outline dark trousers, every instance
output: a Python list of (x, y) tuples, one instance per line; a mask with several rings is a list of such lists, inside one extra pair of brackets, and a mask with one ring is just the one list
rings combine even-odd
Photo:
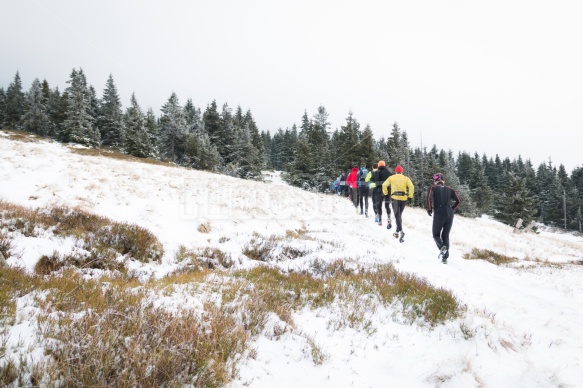
[(391, 214), (390, 201), (390, 196), (384, 196), (382, 192), (382, 188), (380, 187), (376, 187), (375, 190), (377, 190), (376, 199), (377, 199), (376, 208), (376, 212), (380, 220), (382, 217), (382, 212), (383, 214), (382, 208), (384, 202), (384, 204), (387, 216), (387, 218), (389, 218)]
[(375, 188), (370, 189), (371, 193), (371, 200), (374, 213), (377, 214), (377, 199), (378, 193), (375, 186)]
[(366, 212), (368, 212), (369, 187), (359, 187), (359, 202), (361, 213), (363, 210), (363, 201), (364, 203), (364, 207)]
[(433, 223), (432, 228), (432, 232), (434, 240), (438, 248), (441, 249), (444, 245), (449, 250), (450, 243), (449, 242), (449, 234), (451, 230), (453, 223), (453, 219), (454, 215), (453, 210), (446, 208), (446, 212), (440, 211), (434, 211)]
[(350, 188), (351, 192), (351, 196), (354, 207), (358, 207), (359, 195), (359, 193), (358, 188)]
[(401, 200), (397, 200), (393, 199), (392, 201), (393, 211), (396, 223), (397, 229), (396, 227), (396, 232), (398, 232), (402, 231), (402, 214), (406, 206), (407, 201)]

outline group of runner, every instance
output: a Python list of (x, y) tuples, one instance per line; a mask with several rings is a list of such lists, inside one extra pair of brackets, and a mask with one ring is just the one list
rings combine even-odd
[[(391, 213), (394, 215), (396, 226), (393, 236), (403, 243), (405, 235), (402, 224), (402, 216), (408, 201), (412, 200), (415, 188), (410, 178), (404, 175), (404, 168), (400, 165), (395, 166), (393, 174), (386, 166), (385, 161), (381, 160), (372, 165), (372, 170), (368, 171), (366, 165), (354, 166), (349, 174), (344, 178), (343, 173), (338, 177), (336, 186), (339, 196), (343, 194), (342, 182), (346, 189), (346, 194), (352, 202), (356, 213), (368, 217), (369, 195), (372, 200), (372, 205), (375, 216), (375, 221), (378, 225), (383, 226), (383, 206), (385, 210), (387, 220), (386, 229), (392, 229)], [(427, 202), (427, 214), (433, 217), (432, 235), (439, 250), (439, 258), (446, 264), (449, 256), (449, 235), (453, 222), (454, 211), (458, 208), (461, 202), (455, 190), (445, 185), (445, 181), (442, 173), (433, 174), (434, 183), (428, 191)]]

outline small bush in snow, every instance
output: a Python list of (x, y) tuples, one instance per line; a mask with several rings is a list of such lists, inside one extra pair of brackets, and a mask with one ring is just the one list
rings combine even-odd
[(471, 252), (463, 255), (463, 258), (467, 260), (483, 260), (496, 265), (500, 265), (512, 263), (518, 261), (518, 259), (513, 257), (506, 256), (489, 250), (482, 249), (478, 249), (474, 248)]

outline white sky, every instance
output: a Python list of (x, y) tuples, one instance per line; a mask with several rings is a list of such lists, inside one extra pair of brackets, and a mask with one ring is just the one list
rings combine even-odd
[(18, 69), (26, 91), (34, 78), (45, 79), (62, 90), (72, 69), (81, 67), (101, 97), (108, 75), (112, 73), (125, 108), (133, 91), (144, 110), (151, 106), (156, 114), (174, 91), (183, 103), (189, 98), (203, 111), (211, 100), (251, 110), (260, 129), (273, 131), (299, 124), (305, 109), (311, 118), (320, 104), (327, 108), (333, 130), (343, 125), (350, 109), (363, 128), (368, 122), (378, 137), (385, 136), (395, 120), (407, 132), (413, 146), (436, 144), (439, 148), (504, 157), (530, 159), (536, 165), (547, 160), (564, 164), (568, 172), (583, 163), (579, 150), (583, 137), (583, 92), (583, 3), (575, 0), (403, 1), (370, 0), (278, 1), (274, 0), (146, 1), (0, 0), (0, 84), (6, 89)]
[[(276, 179), (271, 184), (226, 177), (219, 184), (215, 174), (183, 168), (175, 168), (78, 155), (56, 142), (11, 142), (0, 130), (0, 199), (31, 208), (64, 205), (149, 229), (164, 245), (165, 254), (161, 263), (143, 264), (128, 260), (134, 273), (161, 276), (178, 267), (174, 255), (180, 245), (190, 249), (216, 247), (232, 258), (237, 270), (265, 264), (287, 271), (310, 271), (314, 260), (328, 263), (343, 259), (347, 268), (392, 263), (398, 270), (426, 279), (430, 284), (450, 290), (467, 309), (463, 316), (431, 329), (421, 321), (412, 324), (403, 321), (399, 306), (377, 306), (364, 294), (358, 307), (336, 303), (316, 310), (308, 308), (293, 312), (294, 328), (272, 315), (264, 331), (253, 339), (254, 357), (243, 356), (238, 364), (239, 376), (228, 388), (315, 387), (430, 387), (457, 388), (480, 387), (580, 387), (583, 380), (583, 333), (580, 326), (583, 321), (583, 266), (567, 263), (582, 260), (583, 244), (581, 236), (552, 232), (543, 228), (539, 233), (512, 233), (512, 228), (486, 218), (470, 219), (456, 215), (452, 231), (449, 264), (443, 265), (437, 258), (438, 252), (431, 235), (431, 220), (423, 209), (407, 207), (403, 215), (405, 242), (399, 244), (385, 227), (379, 227), (371, 218), (356, 215), (348, 199), (326, 194), (319, 195), (288, 186)], [(16, 323), (5, 328), (4, 341), (6, 357), (0, 359), (0, 367), (5, 361), (46, 357), (35, 317), (36, 303), (30, 294), (19, 298)], [(8, 259), (8, 264), (32, 269), (41, 256), (80, 250), (81, 245), (72, 238), (55, 237), (50, 230), (30, 236), (14, 233), (14, 256)], [(300, 228), (307, 230), (303, 239), (283, 238), (278, 248), (289, 247), (305, 253), (301, 257), (258, 263), (242, 254), (243, 247), (253, 239), (281, 236)], [(198, 309), (208, 297), (204, 287), (177, 285), (171, 294), (166, 287), (155, 302), (173, 310), (177, 306)], [(477, 247), (520, 259), (517, 263), (500, 267), (480, 260), (464, 260), (462, 256)], [(336, 325), (347, 320), (351, 308), (371, 323), (367, 328)], [(316, 344), (326, 358), (322, 365), (315, 365), (311, 357), (309, 340)], [(212, 227), (208, 234), (196, 230), (203, 221)], [(284, 335), (274, 335), (274, 327), (286, 328)], [(216, 285), (218, 275), (209, 279)], [(463, 331), (472, 335), (465, 340)]]

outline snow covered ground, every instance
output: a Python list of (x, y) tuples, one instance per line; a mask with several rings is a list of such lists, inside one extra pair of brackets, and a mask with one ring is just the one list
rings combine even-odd
[[(64, 145), (50, 141), (28, 142), (9, 140), (4, 132), (0, 132), (0, 199), (30, 207), (42, 207), (62, 204), (142, 226), (153, 232), (165, 246), (165, 256), (160, 264), (144, 264), (139, 270), (145, 274), (160, 277), (175, 268), (174, 255), (181, 244), (188, 248), (217, 247), (231, 255), (237, 268), (249, 268), (257, 264), (242, 254), (242, 250), (254, 234), (268, 237), (303, 228), (314, 240), (303, 240), (301, 248), (306, 254), (296, 259), (272, 262), (285, 270), (310, 268), (314, 260), (329, 262), (340, 259), (361, 264), (391, 263), (400, 271), (412, 273), (450, 291), (469, 308), (463, 318), (435, 327), (400, 322), (388, 308), (368, 312), (374, 330), (332, 329), (330, 323), (336, 313), (333, 308), (295, 311), (295, 330), (278, 337), (262, 335), (255, 340), (256, 356), (239, 363), (239, 377), (228, 386), (233, 387), (577, 387), (583, 386), (583, 264), (583, 237), (543, 230), (538, 233), (512, 233), (512, 229), (488, 218), (470, 219), (456, 216), (451, 236), (452, 247), (448, 266), (440, 263), (431, 234), (431, 219), (423, 209), (407, 208), (404, 213), (405, 243), (399, 243), (385, 227), (376, 225), (372, 219), (357, 215), (348, 200), (334, 195), (309, 193), (286, 185), (277, 173), (270, 173), (265, 182), (246, 181), (212, 173), (77, 154)], [(9, 265), (32, 269), (41, 255), (73, 248), (65, 240), (20, 237), (15, 240), (19, 257), (8, 259)], [(502, 267), (478, 260), (466, 260), (461, 257), (474, 248), (486, 249), (521, 259), (518, 263)], [(7, 343), (7, 353), (18, 351), (18, 338), (25, 338), (32, 327), (21, 313), (19, 322)], [(316, 366), (309, 354), (309, 338), (323, 351), (324, 363)], [(201, 233), (197, 229), (202, 223), (210, 226), (210, 233)], [(559, 267), (547, 263), (565, 263)]]

